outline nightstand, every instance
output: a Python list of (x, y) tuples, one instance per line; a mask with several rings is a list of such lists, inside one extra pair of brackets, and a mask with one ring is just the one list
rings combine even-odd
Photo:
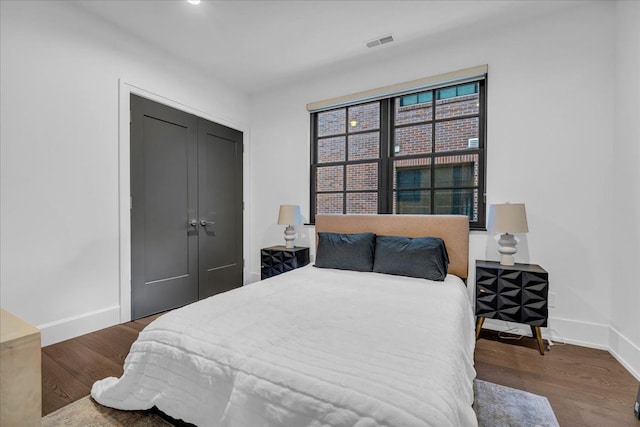
[(261, 249), (261, 279), (265, 279), (271, 277), (290, 271), (308, 264), (310, 260), (309, 251), (309, 247), (296, 247), (289, 249), (281, 245)]
[(544, 347), (540, 327), (547, 327), (548, 309), (548, 272), (538, 265), (532, 264), (516, 264), (512, 266), (505, 266), (497, 262), (476, 260), (476, 304), (475, 313), (477, 318), (476, 327), (476, 339), (478, 339), (485, 318), (496, 319), (530, 325), (532, 333), (537, 342), (540, 354), (544, 355)]

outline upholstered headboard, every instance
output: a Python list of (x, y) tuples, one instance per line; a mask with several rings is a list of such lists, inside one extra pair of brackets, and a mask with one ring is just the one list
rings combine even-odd
[(316, 233), (321, 232), (351, 233), (370, 232), (380, 235), (391, 235), (411, 237), (441, 237), (445, 242), (450, 261), (448, 272), (466, 280), (468, 273), (469, 231), (469, 220), (467, 216), (459, 215), (316, 215)]

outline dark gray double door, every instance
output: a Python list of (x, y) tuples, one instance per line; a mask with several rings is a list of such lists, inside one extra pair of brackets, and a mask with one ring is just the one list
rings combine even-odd
[(200, 299), (241, 286), (243, 271), (242, 248), (242, 133), (238, 131), (131, 94), (130, 158), (131, 172), (131, 302), (133, 319), (185, 305)]

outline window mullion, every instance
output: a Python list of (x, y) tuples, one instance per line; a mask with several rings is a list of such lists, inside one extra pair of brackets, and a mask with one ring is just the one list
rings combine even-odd
[(345, 120), (345, 154), (344, 152), (345, 163), (343, 167), (343, 214), (347, 214), (347, 166), (349, 163), (349, 115), (349, 108), (344, 108)]
[(315, 218), (317, 206), (317, 197), (316, 193), (317, 185), (316, 186), (318, 156), (317, 151), (318, 146), (317, 127), (317, 122), (318, 118), (317, 114), (313, 114), (310, 126), (310, 133), (312, 140), (310, 151), (311, 160), (310, 193), (310, 205), (309, 220), (311, 223), (315, 223)]
[(391, 99), (380, 100), (380, 157), (378, 191), (378, 213), (384, 214), (391, 213), (390, 203), (392, 202), (393, 192), (392, 186), (393, 182), (390, 170), (390, 155), (391, 151), (390, 146), (392, 141), (391, 132), (393, 128), (393, 115), (390, 107)]
[(429, 210), (430, 214), (435, 214), (435, 169), (436, 157), (435, 153), (436, 139), (436, 115), (437, 117), (436, 108), (436, 91), (434, 91), (432, 97), (431, 104), (432, 102), (432, 114), (431, 129), (432, 133), (431, 140), (431, 150), (430, 175), (430, 206)]

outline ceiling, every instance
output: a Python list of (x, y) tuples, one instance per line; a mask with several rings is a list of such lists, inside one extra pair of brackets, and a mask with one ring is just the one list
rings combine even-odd
[[(284, 1), (252, 0), (203, 1), (198, 5), (191, 5), (185, 0), (107, 0), (95, 1), (83, 0), (73, 4), (113, 24), (119, 29), (152, 44), (173, 57), (250, 94), (288, 82), (305, 79), (323, 72), (335, 72), (356, 62), (378, 61), (391, 57), (401, 51), (435, 42), (446, 37), (468, 35), (494, 28), (498, 25), (509, 25), (584, 3), (580, 1), (514, 0), (392, 1), (288, 0)], [(393, 34), (394, 42), (371, 48), (365, 46), (366, 41)]]

